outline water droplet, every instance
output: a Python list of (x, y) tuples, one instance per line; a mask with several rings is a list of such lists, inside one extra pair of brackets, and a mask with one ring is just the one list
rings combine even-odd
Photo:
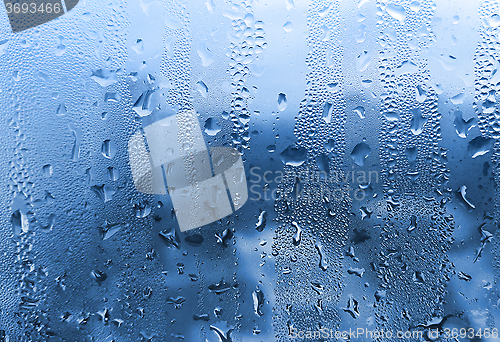
[(193, 316), (193, 320), (198, 321), (204, 321), (206, 322), (210, 320), (210, 318), (209, 314), (194, 314)]
[(135, 203), (133, 207), (134, 207), (135, 215), (138, 218), (144, 218), (148, 216), (151, 212), (151, 206), (147, 201), (139, 200), (139, 201)]
[(404, 61), (396, 70), (395, 73), (398, 77), (404, 74), (410, 73), (415, 73), (419, 70), (417, 65), (412, 62), (408, 61)]
[(422, 103), (424, 102), (427, 97), (426, 95), (426, 91), (423, 89), (421, 85), (418, 85), (416, 88), (416, 98), (417, 102)]
[(352, 110), (355, 112), (353, 113), (357, 114), (360, 118), (361, 119), (365, 119), (365, 111), (364, 107), (360, 106), (358, 106)]
[(162, 240), (167, 246), (171, 248), (180, 249), (180, 239), (175, 229), (176, 228), (170, 228), (172, 229), (160, 231), (159, 234)]
[(371, 152), (371, 148), (365, 142), (361, 142), (356, 145), (353, 149), (351, 153), (351, 156), (356, 164), (359, 166), (363, 166), (365, 162), (365, 159), (369, 156)]
[(325, 146), (324, 146), (326, 151), (330, 152), (334, 149), (335, 145), (335, 141), (332, 139), (330, 139), (326, 142)]
[(173, 304), (174, 308), (179, 309), (181, 308), (185, 301), (185, 298), (181, 296), (176, 296), (178, 297), (168, 297), (166, 302), (168, 303), (166, 304)]
[(144, 91), (135, 102), (132, 107), (132, 108), (138, 115), (142, 117), (150, 115), (152, 112), (150, 109), (151, 100), (152, 94), (153, 94), (155, 90), (149, 90), (151, 89)]
[(206, 84), (202, 81), (200, 81), (196, 83), (197, 90), (199, 91), (202, 96), (206, 98), (208, 94), (208, 88)]
[(98, 69), (93, 71), (92, 70), (92, 74), (91, 79), (95, 81), (103, 87), (106, 87), (117, 82), (118, 81), (117, 76), (117, 71), (112, 70)]
[(420, 284), (424, 284), (425, 282), (425, 278), (422, 272), (418, 271), (415, 271), (413, 275), (412, 280), (416, 283)]
[(481, 156), (489, 152), (492, 146), (492, 139), (481, 137), (483, 136), (478, 136), (470, 141), (468, 145), (468, 152), (471, 157), (474, 158)]
[(318, 166), (320, 173), (320, 177), (324, 178), (328, 178), (328, 177), (330, 173), (330, 160), (326, 154), (322, 153), (316, 158), (316, 162)]
[(105, 102), (119, 102), (121, 98), (121, 97), (118, 93), (114, 92), (107, 92), (104, 97)]
[(287, 99), (285, 94), (284, 93), (280, 93), (278, 96), (277, 104), (278, 106), (278, 110), (280, 111), (284, 111), (287, 107)]
[(231, 285), (228, 283), (222, 280), (220, 282), (213, 284), (209, 285), (208, 288), (211, 292), (213, 292), (217, 294), (220, 294), (228, 291), (231, 289)]
[(395, 112), (388, 112), (384, 113), (384, 115), (387, 120), (392, 122), (393, 121), (397, 121), (399, 118), (399, 114)]
[(233, 236), (233, 232), (231, 229), (227, 228), (222, 232), (223, 233), (219, 236), (218, 234), (214, 234), (217, 239), (217, 243), (221, 244), (225, 247), (227, 247), (229, 246), (229, 242), (232, 240)]
[(110, 181), (117, 181), (119, 178), (119, 170), (116, 168), (112, 167), (108, 167), (108, 177)]
[(328, 91), (333, 92), (341, 91), (340, 90), (340, 84), (338, 83), (328, 83), (326, 86)]
[(101, 185), (97, 185), (91, 186), (91, 190), (96, 194), (99, 199), (105, 203), (106, 203), (112, 200), (114, 195), (115, 191), (111, 189), (107, 186), (107, 185), (103, 184)]
[(359, 311), (359, 306), (358, 301), (357, 301), (350, 295), (348, 300), (347, 307), (343, 309), (344, 311), (349, 313), (354, 318), (358, 318), (360, 314)]
[(454, 105), (463, 104), (466, 94), (463, 92), (454, 96), (450, 99), (451, 101)]
[(470, 202), (467, 198), (466, 195), (467, 187), (466, 185), (462, 185), (459, 191), (461, 197), (460, 197), (463, 202), (464, 203), (468, 206), (473, 209), (475, 209), (475, 205)]
[(104, 157), (109, 158), (107, 159), (112, 159), (115, 155), (117, 151), (117, 148), (114, 142), (108, 139), (103, 142), (101, 151)]
[(280, 155), (281, 161), (286, 165), (294, 166), (298, 166), (302, 165), (305, 161), (307, 155), (307, 151), (306, 148), (300, 147), (302, 148), (297, 148), (290, 146), (284, 150)]
[(414, 1), (410, 3), (410, 9), (415, 12), (418, 12), (420, 9), (420, 2), (418, 1)]
[(210, 65), (214, 62), (214, 53), (209, 50), (204, 42), (200, 42), (197, 47), (197, 52), (202, 61), (202, 66), (206, 67)]
[(114, 235), (119, 231), (121, 230), (122, 226), (118, 223), (111, 223), (107, 221), (106, 220), (104, 226), (99, 227), (100, 232), (103, 240), (106, 240), (110, 238)]
[(55, 55), (58, 56), (62, 56), (66, 51), (66, 47), (63, 43), (64, 41), (64, 37), (62, 36), (58, 36), (58, 45), (56, 46)]
[(462, 271), (460, 271), (457, 275), (460, 280), (463, 280), (467, 282), (472, 280), (472, 276)]
[(301, 239), (301, 235), (302, 231), (298, 224), (294, 221), (293, 220), (292, 225), (296, 228), (296, 232), (292, 239), (292, 243), (296, 246), (300, 244)]
[(4, 40), (0, 40), (0, 56), (4, 54), (7, 51), (8, 45), (9, 40), (7, 39), (2, 39)]
[(44, 165), (42, 169), (43, 171), (43, 175), (46, 177), (51, 177), (53, 173), (53, 169), (52, 165), (48, 164), (46, 165)]
[(256, 224), (255, 229), (260, 232), (262, 232), (264, 229), (266, 224), (266, 220), (267, 212), (262, 210), (258, 217), (258, 220)]
[(356, 67), (358, 71), (362, 72), (366, 70), (371, 62), (371, 56), (367, 51), (363, 51), (360, 55), (357, 56), (356, 61)]
[(61, 116), (66, 114), (67, 113), (67, 109), (64, 103), (61, 103), (58, 107), (56, 113), (57, 116)]
[(13, 226), (13, 232), (15, 236), (19, 236), (22, 232), (26, 233), (29, 229), (29, 224), (27, 215), (19, 210), (17, 210), (12, 214), (11, 218), (11, 222)]
[(215, 136), (219, 131), (220, 133), (221, 129), (214, 118), (208, 118), (205, 122), (205, 132), (210, 136)]
[(417, 228), (417, 217), (414, 215), (412, 215), (410, 219), (410, 224), (408, 228), (407, 227), (408, 232), (410, 232)]
[(95, 280), (98, 284), (98, 285), (102, 285), (100, 284), (108, 278), (107, 274), (98, 270), (92, 270), (91, 273), (91, 275)]
[(403, 22), (406, 16), (406, 14), (405, 10), (403, 6), (394, 4), (395, 3), (391, 3), (386, 6), (386, 10), (389, 15), (401, 22)]
[[(178, 30), (178, 29), (182, 28), (183, 25), (181, 21), (175, 18), (173, 18), (171, 13), (167, 13), (164, 17), (164, 22), (166, 25), (168, 27), (174, 30)], [(147, 15), (147, 13), (149, 12), (145, 11)]]
[(319, 266), (321, 270), (326, 271), (328, 267), (329, 266), (323, 251), (323, 247), (321, 243), (318, 240), (315, 244), (316, 250), (318, 251), (319, 257)]
[(466, 138), (469, 130), (477, 125), (477, 121), (476, 118), (469, 118), (468, 120), (464, 120), (463, 117), (463, 113), (460, 111), (455, 111), (455, 117), (454, 124), (457, 135), (462, 138)]
[(137, 39), (135, 43), (132, 45), (132, 49), (138, 54), (142, 54), (144, 51), (144, 43), (142, 39)]
[(283, 26), (283, 28), (287, 33), (292, 31), (293, 29), (293, 24), (289, 21), (287, 21)]
[(252, 293), (254, 312), (257, 316), (261, 316), (263, 315), (262, 308), (264, 304), (264, 295), (262, 291), (260, 290), (256, 290), (252, 292)]
[(355, 275), (361, 278), (363, 275), (365, 271), (365, 269), (363, 268), (349, 268), (347, 271), (347, 273), (351, 275)]
[(326, 123), (330, 123), (331, 121), (333, 109), (333, 105), (331, 103), (327, 102), (323, 105), (322, 118)]
[(378, 301), (382, 301), (380, 300), (386, 297), (386, 290), (379, 290), (377, 291), (376, 291), (374, 295), (377, 302)]
[(198, 247), (202, 245), (204, 241), (204, 237), (202, 235), (198, 234), (193, 234), (185, 237), (185, 242), (189, 245), (196, 247)]
[(496, 14), (492, 14), (488, 20), (489, 25), (492, 27), (496, 27), (500, 26), (500, 15)]
[(427, 120), (428, 119), (423, 117), (419, 108), (414, 108), (409, 111), (413, 114), (410, 126), (411, 131), (414, 135), (418, 135), (422, 133), (423, 126), (426, 122)]

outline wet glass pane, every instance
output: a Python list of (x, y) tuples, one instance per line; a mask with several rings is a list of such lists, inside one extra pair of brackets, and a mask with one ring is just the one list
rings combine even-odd
[(325, 0), (5, 0), (0, 7), (0, 180), (0, 342), (67, 342), (178, 341), (230, 342), (311, 341), (499, 341), (500, 221), (500, 108), (496, 99), (500, 84), (500, 5), (499, 1)]

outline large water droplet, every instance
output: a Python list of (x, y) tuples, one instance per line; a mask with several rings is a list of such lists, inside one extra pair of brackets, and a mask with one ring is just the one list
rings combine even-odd
[(411, 122), (411, 131), (414, 135), (418, 135), (422, 133), (422, 129), (424, 124), (426, 123), (427, 119), (423, 117), (419, 108), (415, 108), (410, 110), (413, 116)]
[(208, 88), (206, 84), (202, 81), (200, 81), (196, 83), (197, 90), (199, 91), (202, 96), (206, 98), (208, 94)]
[(404, 21), (404, 20), (406, 16), (405, 10), (403, 6), (394, 4), (395, 3), (391, 3), (387, 5), (386, 10), (389, 15), (401, 22)]
[(365, 119), (365, 111), (364, 107), (360, 106), (358, 106), (353, 109), (354, 113), (358, 115), (360, 118), (361, 119)]
[(412, 62), (408, 61), (404, 61), (396, 70), (395, 72), (396, 76), (400, 76), (407, 73), (415, 73), (419, 70), (417, 65)]
[(297, 148), (290, 146), (284, 150), (280, 155), (280, 158), (285, 165), (295, 166), (299, 166), (303, 164), (305, 161), (307, 155), (307, 151), (306, 148), (300, 147), (302, 148)]
[(261, 212), (258, 217), (258, 220), (256, 224), (255, 229), (260, 232), (261, 232), (264, 230), (266, 223), (266, 215), (267, 215), (266, 211), (261, 211)]
[(283, 28), (287, 33), (292, 31), (293, 29), (293, 24), (289, 21), (287, 21), (283, 26)]
[(214, 118), (208, 118), (205, 122), (205, 132), (210, 136), (215, 136), (219, 131), (220, 133), (221, 129)]
[(455, 117), (454, 124), (457, 135), (462, 138), (466, 138), (467, 136), (468, 131), (472, 128), (476, 126), (477, 122), (478, 121), (474, 118), (469, 118), (468, 120), (464, 120), (463, 117), (463, 113), (460, 111), (455, 111)]
[(365, 160), (369, 155), (371, 153), (371, 149), (368, 144), (364, 143), (366, 142), (361, 142), (356, 145), (353, 149), (351, 153), (351, 156), (356, 164), (360, 166), (364, 166)]
[(331, 121), (333, 109), (333, 105), (331, 103), (327, 102), (323, 105), (322, 118), (326, 123), (330, 123)]
[(19, 236), (22, 232), (26, 233), (29, 229), (29, 224), (27, 215), (23, 213), (19, 210), (17, 210), (12, 214), (11, 218), (11, 222), (13, 226), (13, 232), (15, 236)]
[(492, 144), (492, 140), (488, 138), (485, 138), (481, 136), (478, 136), (470, 141), (468, 145), (468, 152), (471, 157), (474, 158), (481, 156), (489, 152), (491, 148)]
[(367, 51), (363, 51), (360, 55), (357, 56), (356, 61), (356, 67), (358, 71), (362, 72), (366, 70), (371, 62), (371, 56)]
[(101, 151), (102, 151), (103, 156), (109, 159), (113, 158), (115, 155), (117, 151), (117, 149), (116, 144), (112, 141), (108, 139), (103, 142)]
[(209, 50), (203, 42), (199, 42), (197, 49), (198, 54), (202, 60), (202, 64), (205, 68), (206, 67), (212, 64), (214, 60), (213, 57), (214, 57), (214, 53)]
[(280, 111), (284, 111), (287, 107), (287, 99), (285, 94), (284, 93), (280, 93), (278, 96), (277, 104), (278, 106), (278, 110)]
[(294, 221), (293, 223), (292, 221), (292, 227), (293, 225), (296, 229), (296, 232), (292, 239), (292, 243), (296, 246), (300, 244), (301, 239), (301, 235), (302, 231), (298, 224)]
[(252, 293), (254, 312), (257, 316), (261, 316), (263, 315), (262, 308), (264, 304), (264, 295), (262, 291), (260, 290), (256, 290), (252, 292)]
[(117, 76), (117, 71), (112, 70), (98, 69), (93, 71), (92, 70), (92, 74), (91, 79), (95, 81), (101, 85), (102, 87), (106, 87), (117, 82), (118, 81)]

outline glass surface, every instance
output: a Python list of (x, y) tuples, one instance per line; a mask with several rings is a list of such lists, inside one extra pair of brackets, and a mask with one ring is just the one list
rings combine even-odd
[(0, 9), (0, 223), (0, 342), (47, 341), (51, 342), (200, 341), (206, 342), (335, 341), (500, 341), (500, 229), (500, 114), (496, 91), (500, 90), (500, 10), (499, 1), (263, 0), (5, 0)]

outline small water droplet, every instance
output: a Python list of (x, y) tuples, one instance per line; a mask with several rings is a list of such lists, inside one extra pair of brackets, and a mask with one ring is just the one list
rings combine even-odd
[(287, 21), (283, 26), (283, 28), (287, 33), (292, 31), (293, 29), (293, 24), (289, 21)]

